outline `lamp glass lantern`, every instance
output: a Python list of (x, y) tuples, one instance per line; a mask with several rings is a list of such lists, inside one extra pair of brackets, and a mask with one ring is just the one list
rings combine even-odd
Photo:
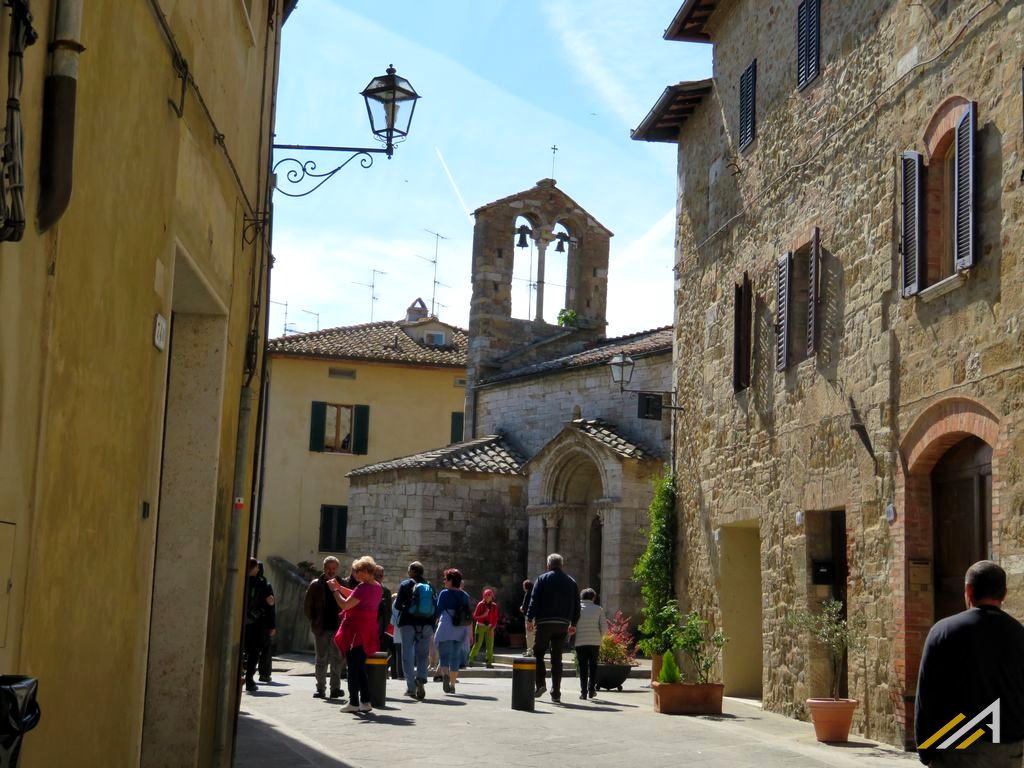
[(416, 102), (420, 97), (407, 79), (397, 76), (394, 66), (389, 66), (384, 75), (374, 77), (361, 93), (364, 98), (373, 134), (385, 144), (387, 155), (391, 156), (394, 144), (402, 141), (407, 137), (415, 108)]
[(609, 363), (611, 370), (613, 383), (618, 383), (621, 387), (627, 386), (631, 381), (635, 364), (632, 358), (628, 354), (620, 353), (614, 356)]

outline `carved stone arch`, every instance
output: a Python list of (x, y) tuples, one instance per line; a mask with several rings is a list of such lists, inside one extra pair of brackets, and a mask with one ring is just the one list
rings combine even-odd
[(610, 496), (609, 479), (604, 457), (586, 442), (566, 448), (545, 472), (542, 488), (543, 498), (556, 503), (566, 502), (566, 491), (573, 476), (581, 467), (584, 462), (595, 467), (601, 483), (602, 490), (601, 497)]

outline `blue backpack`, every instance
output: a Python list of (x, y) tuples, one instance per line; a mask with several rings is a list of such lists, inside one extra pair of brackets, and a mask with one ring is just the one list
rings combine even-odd
[(429, 583), (425, 582), (418, 582), (413, 586), (412, 593), (412, 599), (408, 610), (408, 614), (413, 617), (424, 619), (428, 618), (433, 619), (435, 612), (435, 598), (433, 590)]

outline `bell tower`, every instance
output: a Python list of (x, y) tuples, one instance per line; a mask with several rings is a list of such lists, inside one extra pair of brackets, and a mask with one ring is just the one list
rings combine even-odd
[[(476, 384), (491, 376), (545, 359), (551, 359), (580, 350), (590, 342), (603, 338), (606, 326), (607, 280), (610, 239), (613, 234), (560, 189), (553, 179), (542, 179), (532, 188), (476, 209), (472, 258), (472, 298), (470, 307), (466, 421), (465, 439), (475, 437), (474, 405)], [(522, 249), (532, 247), (528, 286), (514, 285), (515, 260)], [(513, 290), (529, 290), (528, 317), (513, 317)], [(564, 279), (551, 273), (549, 263), (555, 255), (564, 256), (566, 266)], [(543, 319), (552, 317), (558, 307), (566, 317), (559, 325)]]

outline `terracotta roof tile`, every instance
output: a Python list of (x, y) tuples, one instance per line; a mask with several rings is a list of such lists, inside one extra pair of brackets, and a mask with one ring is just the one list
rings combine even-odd
[(512, 370), (499, 373), (481, 380), (481, 384), (486, 385), (524, 377), (543, 375), (560, 372), (567, 370), (607, 364), (615, 354), (624, 353), (636, 358), (661, 353), (672, 353), (673, 331), (671, 325), (625, 336), (597, 341), (588, 349), (558, 358), (538, 362)]
[(524, 459), (516, 450), (511, 447), (502, 435), (491, 435), (456, 444), (441, 448), (358, 468), (348, 473), (349, 477), (373, 474), (390, 470), (435, 468), (471, 472), (516, 475), (522, 474)]
[(420, 364), (464, 368), (467, 363), (468, 334), (463, 329), (445, 324), (452, 336), (452, 343), (443, 347), (427, 345), (410, 337), (403, 329), (425, 324), (425, 320), (410, 324), (397, 321), (381, 321), (367, 324), (326, 329), (316, 332), (290, 335), (269, 340), (267, 344), (268, 352), (273, 355), (294, 356)]
[(588, 437), (609, 448), (624, 457), (641, 460), (657, 457), (656, 453), (628, 439), (620, 434), (612, 424), (599, 420), (593, 420), (577, 419), (569, 424)]

